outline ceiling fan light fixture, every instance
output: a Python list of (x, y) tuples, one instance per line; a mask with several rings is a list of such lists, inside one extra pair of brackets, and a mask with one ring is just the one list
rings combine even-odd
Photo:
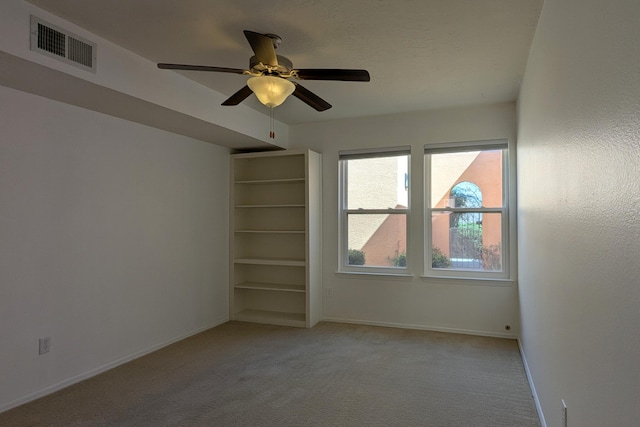
[(293, 93), (295, 89), (295, 85), (285, 78), (270, 76), (260, 76), (256, 77), (248, 78), (247, 84), (261, 103), (270, 108), (274, 108), (280, 105), (285, 101), (287, 97)]

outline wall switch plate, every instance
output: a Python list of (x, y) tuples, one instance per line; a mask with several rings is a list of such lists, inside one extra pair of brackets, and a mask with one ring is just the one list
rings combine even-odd
[(562, 403), (562, 425), (563, 427), (567, 427), (567, 407), (566, 403), (563, 398)]
[(332, 297), (333, 293), (333, 291), (331, 287), (326, 287), (328, 288), (324, 288), (324, 292), (326, 297)]
[(50, 351), (51, 338), (49, 337), (39, 338), (39, 354), (41, 355), (46, 353)]

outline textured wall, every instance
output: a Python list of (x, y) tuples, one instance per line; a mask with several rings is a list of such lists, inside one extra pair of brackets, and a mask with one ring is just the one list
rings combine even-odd
[(519, 129), (518, 146), (520, 297), (522, 316), (522, 344), (548, 426), (561, 426), (561, 398), (568, 404), (569, 426), (636, 426), (639, 420), (640, 372), (637, 359), (640, 352), (640, 262), (640, 105), (640, 2), (634, 0), (594, 1), (568, 1), (546, 0), (530, 55), (519, 101)]
[[(218, 324), (228, 318), (228, 153), (227, 149), (1, 87), (0, 91), (0, 410), (108, 367), (185, 335)], [(51, 352), (38, 356), (38, 337), (51, 336)]]

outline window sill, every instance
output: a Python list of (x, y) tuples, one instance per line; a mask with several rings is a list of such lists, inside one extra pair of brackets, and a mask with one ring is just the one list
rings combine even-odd
[(401, 280), (413, 280), (414, 276), (413, 274), (405, 273), (393, 273), (371, 272), (347, 271), (336, 271), (334, 275), (355, 278), (360, 277), (373, 278)]
[(431, 283), (441, 283), (452, 284), (469, 285), (492, 286), (509, 287), (514, 286), (516, 282), (514, 279), (496, 278), (461, 277), (451, 276), (421, 276), (421, 278), (424, 282)]
[[(512, 287), (517, 282), (513, 279), (495, 278), (461, 277), (447, 276), (420, 276), (423, 282), (431, 284), (447, 284), (462, 285), (485, 286)], [(409, 273), (394, 273), (372, 272), (348, 271), (336, 271), (334, 275), (350, 278), (367, 278), (385, 280), (383, 279), (392, 280), (409, 281), (413, 280), (415, 276)]]

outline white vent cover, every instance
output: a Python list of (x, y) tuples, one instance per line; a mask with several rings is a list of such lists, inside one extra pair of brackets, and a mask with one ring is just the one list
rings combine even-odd
[(97, 46), (96, 44), (44, 21), (32, 15), (31, 17), (30, 40), (30, 46), (32, 50), (94, 73), (96, 72), (97, 52)]

